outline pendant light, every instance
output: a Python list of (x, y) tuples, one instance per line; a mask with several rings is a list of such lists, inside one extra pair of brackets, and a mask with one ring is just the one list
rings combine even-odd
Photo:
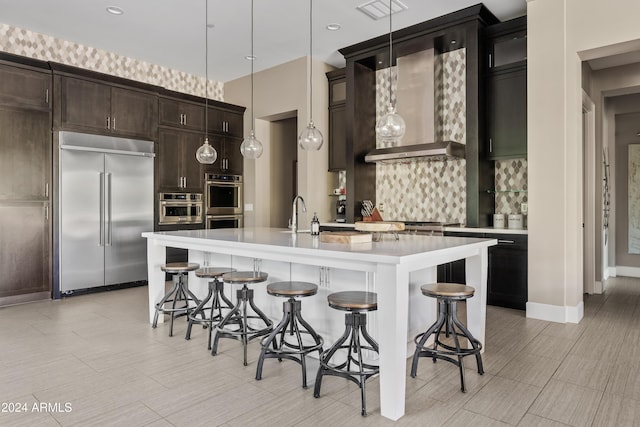
[(383, 141), (393, 143), (400, 142), (401, 138), (404, 136), (406, 128), (404, 120), (400, 115), (396, 113), (395, 107), (392, 101), (392, 65), (393, 61), (392, 50), (392, 16), (393, 12), (392, 7), (392, 0), (389, 0), (389, 100), (388, 111), (379, 120), (376, 125), (376, 135)]
[(205, 135), (203, 145), (199, 147), (196, 153), (196, 159), (203, 164), (213, 164), (217, 158), (217, 152), (214, 147), (209, 144), (208, 131), (208, 24), (207, 20), (208, 14), (208, 0), (205, 0)]
[(240, 147), (241, 153), (246, 159), (257, 159), (262, 155), (263, 149), (262, 143), (256, 138), (254, 129), (255, 125), (254, 110), (254, 67), (253, 62), (255, 61), (254, 50), (254, 13), (253, 0), (251, 0), (251, 54), (249, 58), (251, 65), (251, 128), (250, 135), (244, 139)]
[(309, 75), (309, 100), (309, 123), (305, 129), (299, 135), (298, 140), (300, 148), (307, 150), (319, 150), (323, 144), (323, 134), (315, 126), (312, 119), (313, 103), (313, 75), (312, 52), (312, 25), (313, 21), (312, 17), (313, 9), (313, 0), (309, 0), (309, 68), (310, 66)]

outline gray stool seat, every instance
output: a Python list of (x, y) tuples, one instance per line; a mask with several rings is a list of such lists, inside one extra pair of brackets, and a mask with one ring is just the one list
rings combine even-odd
[[(241, 284), (242, 288), (237, 291), (237, 301), (235, 305), (224, 317), (216, 327), (216, 332), (211, 349), (211, 355), (216, 356), (220, 338), (230, 338), (238, 340), (242, 342), (244, 353), (244, 358), (243, 365), (247, 366), (247, 347), (250, 340), (267, 335), (273, 330), (273, 322), (254, 304), (254, 290), (247, 287), (248, 284), (258, 284), (266, 281), (268, 277), (268, 273), (249, 271), (235, 271), (222, 275), (223, 281), (232, 284)], [(248, 313), (250, 308), (253, 312), (253, 314)], [(260, 323), (260, 327), (255, 325)], [(253, 325), (249, 324), (251, 320)]]
[[(289, 298), (283, 304), (283, 318), (270, 334), (261, 341), (262, 350), (258, 362), (256, 372), (256, 380), (261, 380), (264, 360), (268, 358), (286, 359), (294, 361), (301, 365), (302, 371), (302, 387), (307, 389), (306, 364), (305, 356), (317, 350), (321, 354), (324, 341), (306, 321), (301, 317), (301, 302), (295, 298), (312, 296), (317, 293), (318, 286), (312, 283), (296, 281), (272, 282), (267, 287), (267, 293), (274, 296)], [(302, 336), (309, 336), (314, 342), (304, 343)]]
[[(232, 272), (237, 270), (232, 268), (222, 267), (205, 267), (195, 271), (196, 277), (211, 279), (208, 284), (208, 294), (201, 302), (188, 316), (189, 321), (185, 337), (186, 340), (190, 340), (192, 327), (194, 323), (203, 324), (204, 328), (209, 328), (208, 339), (208, 350), (211, 350), (212, 334), (215, 325), (219, 323), (223, 317), (223, 310), (231, 310), (234, 305), (224, 294), (224, 284), (220, 279), (224, 274)], [(208, 317), (206, 315), (206, 309), (210, 309), (210, 313)], [(210, 307), (205, 306), (211, 301)], [(200, 314), (200, 318), (196, 317)]]
[[(365, 384), (367, 379), (379, 373), (379, 366), (366, 362), (363, 358), (363, 349), (378, 353), (378, 344), (369, 334), (366, 329), (366, 312), (377, 310), (377, 294), (372, 292), (356, 291), (336, 292), (328, 296), (329, 307), (347, 312), (345, 316), (345, 332), (329, 349), (322, 352), (314, 389), (314, 397), (319, 398), (323, 375), (331, 375), (345, 378), (357, 384), (361, 391), (361, 416), (367, 416), (366, 403)], [(339, 350), (347, 350), (341, 352), (336, 355)]]
[(165, 264), (160, 267), (162, 271), (173, 275), (173, 287), (155, 306), (154, 320), (152, 324), (152, 328), (156, 328), (158, 319), (160, 313), (166, 313), (170, 314), (170, 323), (169, 336), (173, 336), (173, 326), (175, 317), (187, 315), (202, 302), (189, 290), (187, 281), (185, 275), (189, 272), (199, 269), (199, 264), (179, 262), (180, 263), (169, 263)]
[[(438, 302), (438, 318), (424, 333), (415, 336), (416, 349), (413, 356), (411, 371), (411, 377), (415, 378), (420, 357), (432, 357), (434, 364), (438, 358), (447, 361), (459, 367), (461, 386), (461, 391), (466, 393), (463, 358), (472, 355), (476, 356), (477, 370), (480, 375), (484, 374), (481, 355), (482, 344), (476, 339), (472, 335), (457, 317), (457, 302), (473, 297), (476, 289), (466, 285), (451, 283), (437, 283), (420, 286), (424, 296), (436, 298)], [(444, 326), (444, 337), (453, 339), (453, 345), (445, 343), (441, 340), (441, 334)], [(433, 344), (431, 348), (426, 346), (426, 342), (433, 335)], [(460, 338), (467, 341), (470, 347), (461, 347)]]

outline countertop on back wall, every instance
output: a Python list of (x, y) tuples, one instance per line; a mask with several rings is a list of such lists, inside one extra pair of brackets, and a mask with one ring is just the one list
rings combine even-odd
[[(460, 227), (445, 227), (444, 230), (446, 232), (454, 232), (477, 233), (484, 233), (507, 234), (515, 234), (528, 235), (528, 229), (516, 229), (485, 227), (480, 228), (459, 226)], [(355, 227), (354, 223), (322, 222), (324, 223), (319, 224), (323, 227), (336, 227), (353, 228)]]

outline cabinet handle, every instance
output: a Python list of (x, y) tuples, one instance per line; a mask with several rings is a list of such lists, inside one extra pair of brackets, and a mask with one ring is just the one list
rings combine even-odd
[(110, 116), (107, 116), (106, 121), (106, 128), (109, 129), (110, 129)]
[(492, 60), (492, 55), (493, 54), (489, 53), (489, 68), (492, 68), (493, 67)]
[(184, 114), (184, 120), (183, 125), (185, 125), (186, 127), (187, 123), (187, 114)]
[(44, 197), (47, 198), (49, 197), (49, 184), (47, 183), (45, 183), (45, 186)]
[(224, 124), (225, 122), (225, 132), (229, 132), (229, 123), (225, 121)]
[(186, 188), (187, 186), (187, 177), (183, 177), (184, 183), (184, 187), (182, 188)]
[(492, 150), (492, 138), (489, 138), (489, 151), (491, 154)]
[(45, 94), (45, 99), (47, 106), (49, 103), (49, 89), (46, 89)]
[(506, 240), (498, 239), (498, 244), (515, 244), (515, 241), (513, 240)]
[(45, 209), (45, 220), (49, 221), (49, 205), (47, 204), (46, 203), (44, 207)]
[(114, 118), (116, 117), (112, 118), (112, 130), (116, 130), (116, 118)]

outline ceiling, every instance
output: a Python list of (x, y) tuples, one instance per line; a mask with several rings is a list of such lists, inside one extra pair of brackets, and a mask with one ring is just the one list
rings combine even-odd
[[(205, 75), (205, 0), (0, 0), (0, 22), (47, 35), (200, 76)], [(254, 0), (254, 70), (259, 71), (307, 55), (309, 51), (309, 2), (302, 0)], [(251, 65), (245, 58), (251, 51), (250, 0), (208, 0), (208, 35), (209, 79), (226, 82), (249, 74)], [(313, 21), (313, 57), (340, 68), (345, 64), (337, 49), (388, 33), (389, 27), (388, 17), (375, 21), (355, 8), (370, 0), (318, 0), (314, 2)], [(409, 9), (393, 15), (393, 30), (425, 21), (479, 3), (473, 0), (401, 0)], [(526, 14), (526, 0), (484, 0), (485, 6), (502, 21)], [(119, 6), (125, 13), (117, 17), (106, 12), (107, 6)], [(342, 27), (337, 32), (325, 29), (329, 23), (339, 23)]]

